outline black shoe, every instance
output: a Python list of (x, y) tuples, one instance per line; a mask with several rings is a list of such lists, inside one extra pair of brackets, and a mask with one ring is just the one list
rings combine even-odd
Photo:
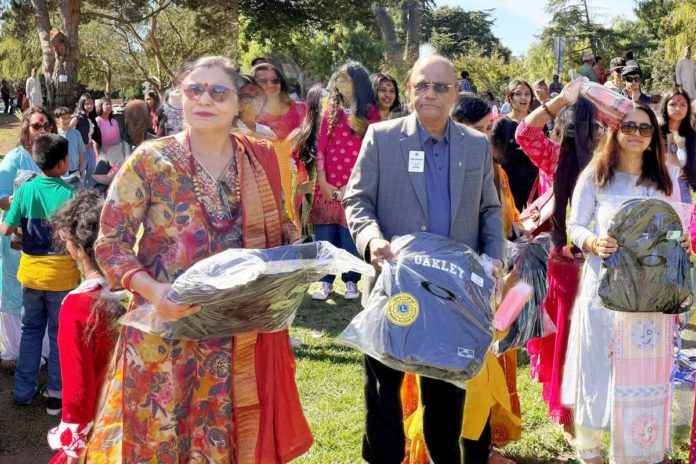
[(62, 399), (53, 397), (48, 397), (46, 404), (46, 411), (48, 415), (55, 416), (60, 415), (62, 411)]

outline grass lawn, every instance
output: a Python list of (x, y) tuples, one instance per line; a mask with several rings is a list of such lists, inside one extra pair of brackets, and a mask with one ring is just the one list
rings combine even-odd
[(15, 147), (18, 133), (18, 129), (20, 124), (18, 119), (14, 115), (8, 114), (0, 113), (0, 157), (5, 155), (10, 150)]

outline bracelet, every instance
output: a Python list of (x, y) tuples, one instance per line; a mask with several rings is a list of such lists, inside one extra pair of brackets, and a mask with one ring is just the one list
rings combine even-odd
[(547, 114), (552, 118), (550, 119), (555, 119), (556, 115), (551, 112), (547, 106), (545, 102), (543, 104), (542, 102), (542, 107)]
[(122, 285), (124, 289), (135, 295), (139, 294), (133, 290), (130, 286), (133, 277), (137, 274), (141, 272), (146, 272), (149, 276), (150, 272), (146, 269), (141, 267), (128, 272), (122, 279)]

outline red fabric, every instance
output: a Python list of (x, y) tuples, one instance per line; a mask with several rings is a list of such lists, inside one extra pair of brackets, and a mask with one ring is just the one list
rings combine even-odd
[(570, 323), (573, 306), (579, 287), (581, 265), (567, 258), (555, 257), (549, 260), (548, 273), (548, 292), (544, 304), (544, 309), (557, 327), (556, 333), (544, 337), (531, 340), (527, 346), (530, 357), (530, 372), (532, 377), (543, 384), (542, 397), (549, 405), (549, 416), (555, 423), (566, 424), (572, 420), (572, 412), (561, 405), (561, 387), (563, 370), (570, 328)]
[(281, 115), (274, 115), (263, 112), (257, 116), (257, 122), (271, 128), (278, 138), (280, 140), (285, 140), (293, 130), (301, 126), (303, 120), (307, 112), (307, 108), (304, 102), (293, 102), (289, 107), (287, 112)]
[(62, 451), (58, 451), (54, 456), (49, 462), (48, 464), (66, 464), (68, 458), (66, 454)]
[(294, 377), (295, 373), (295, 362), (291, 347), (287, 330), (279, 332), (259, 334), (256, 345), (256, 371), (261, 409), (261, 420), (257, 445), (257, 463), (272, 464), (289, 462), (309, 450), (314, 440), (303, 413)]
[(89, 320), (91, 309), (102, 288), (99, 287), (88, 292), (68, 295), (61, 307), (59, 319), (58, 342), (63, 389), (63, 399), (62, 422), (87, 424), (93, 420), (99, 390), (104, 381), (111, 354), (115, 344), (114, 332), (103, 317), (89, 340), (85, 340), (84, 333), (91, 321)]
[(560, 157), (560, 146), (551, 140), (543, 133), (542, 129), (530, 126), (523, 121), (517, 127), (515, 136), (516, 142), (533, 163), (544, 174), (549, 178), (553, 178), (557, 169)]

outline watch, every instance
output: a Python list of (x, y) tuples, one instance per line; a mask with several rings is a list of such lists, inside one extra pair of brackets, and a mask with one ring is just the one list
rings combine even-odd
[(338, 189), (334, 189), (332, 193), (332, 199), (334, 200), (338, 200), (340, 194), (340, 190)]

